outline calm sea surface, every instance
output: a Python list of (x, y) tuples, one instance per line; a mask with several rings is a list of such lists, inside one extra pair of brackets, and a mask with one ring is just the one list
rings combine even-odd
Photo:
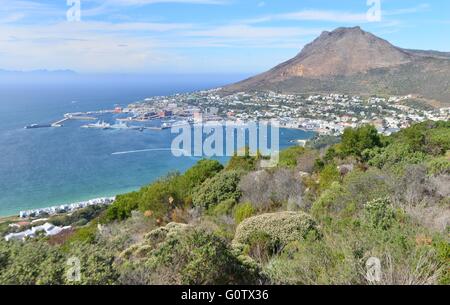
[[(0, 216), (13, 215), (21, 210), (74, 202), (104, 196), (110, 196), (138, 189), (143, 186), (172, 171), (185, 171), (199, 159), (186, 157), (176, 158), (168, 151), (161, 150), (130, 154), (114, 155), (115, 152), (138, 150), (170, 148), (173, 136), (170, 131), (99, 130), (79, 128), (84, 122), (66, 122), (62, 128), (47, 128), (24, 130), (23, 126), (34, 123), (50, 123), (62, 118), (63, 114), (69, 112), (110, 109), (117, 105), (125, 106), (130, 103), (150, 96), (170, 94), (212, 88), (240, 79), (240, 76), (204, 77), (185, 76), (181, 77), (143, 77), (139, 79), (124, 79), (118, 78), (99, 80), (92, 78), (87, 80), (44, 82), (40, 83), (0, 82)], [(280, 143), (282, 147), (290, 146), (289, 140), (310, 138), (313, 134), (297, 130), (281, 130)], [(116, 117), (107, 117), (106, 120), (114, 122)]]

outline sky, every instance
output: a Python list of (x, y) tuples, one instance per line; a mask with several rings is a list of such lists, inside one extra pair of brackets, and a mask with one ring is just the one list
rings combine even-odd
[(401, 47), (408, 48), (450, 51), (450, 1), (433, 0), (223, 0), (13, 0), (0, 0), (0, 70), (27, 70), (46, 69), (51, 70), (68, 69), (83, 73), (113, 73), (184, 74), (207, 73), (215, 74), (238, 73), (256, 73), (264, 71), (294, 56), (323, 31), (345, 26), (359, 26)]

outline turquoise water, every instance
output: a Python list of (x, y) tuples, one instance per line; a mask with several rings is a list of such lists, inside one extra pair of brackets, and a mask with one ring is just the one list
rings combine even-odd
[[(0, 216), (12, 215), (21, 210), (55, 205), (104, 196), (109, 196), (135, 190), (172, 171), (184, 171), (194, 164), (199, 158), (186, 157), (176, 158), (168, 151), (155, 151), (132, 154), (113, 155), (114, 152), (149, 149), (159, 149), (170, 148), (173, 136), (169, 130), (140, 132), (131, 130), (97, 130), (80, 128), (83, 122), (66, 122), (63, 128), (48, 128), (25, 130), (24, 126), (33, 123), (48, 123), (60, 119), (64, 113), (68, 112), (110, 109), (117, 104), (124, 106), (145, 97), (211, 88), (239, 79), (239, 75), (225, 77), (185, 77), (165, 79), (161, 78), (146, 79), (139, 82), (110, 80), (99, 82), (79, 80), (73, 83), (11, 84), (0, 84)], [(287, 147), (293, 139), (310, 138), (312, 134), (297, 130), (281, 130), (280, 139), (281, 147)], [(114, 121), (114, 116), (106, 119)]]

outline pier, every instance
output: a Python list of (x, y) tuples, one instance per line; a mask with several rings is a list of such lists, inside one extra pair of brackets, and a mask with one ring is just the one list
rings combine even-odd
[(66, 114), (65, 116), (64, 114), (64, 118), (51, 124), (51, 127), (62, 127), (64, 122), (71, 120), (96, 120), (97, 118), (91, 116), (77, 115), (70, 114)]
[(69, 118), (64, 118), (51, 124), (51, 127), (59, 127), (63, 126), (63, 124), (64, 122), (69, 120)]

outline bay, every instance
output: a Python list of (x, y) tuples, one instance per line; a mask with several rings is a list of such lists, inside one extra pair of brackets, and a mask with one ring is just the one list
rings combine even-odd
[[(110, 196), (135, 190), (173, 171), (183, 172), (197, 162), (200, 158), (188, 157), (174, 157), (169, 150), (173, 137), (170, 130), (157, 131), (147, 130), (140, 132), (133, 130), (96, 130), (79, 128), (84, 122), (68, 121), (60, 128), (46, 128), (27, 130), (22, 127), (34, 123), (49, 123), (59, 120), (66, 112), (89, 111), (112, 108), (117, 105), (124, 106), (150, 96), (171, 94), (213, 88), (241, 79), (242, 75), (210, 76), (196, 76), (144, 76), (127, 78), (123, 77), (79, 77), (75, 79), (46, 81), (9, 81), (0, 83), (0, 216), (13, 215), (22, 210), (75, 202), (105, 196)], [(311, 138), (313, 133), (296, 130), (281, 129), (280, 134), (280, 147), (292, 146), (291, 140)], [(128, 154), (113, 154), (117, 151), (152, 150), (147, 152)], [(226, 162), (226, 157), (219, 161)]]

